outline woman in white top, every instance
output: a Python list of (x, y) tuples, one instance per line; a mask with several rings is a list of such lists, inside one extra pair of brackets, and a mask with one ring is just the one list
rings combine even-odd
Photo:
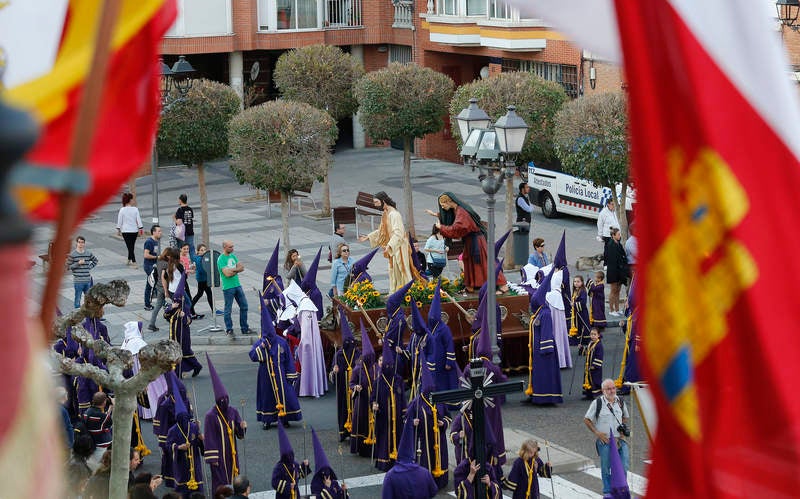
[(117, 228), (118, 234), (121, 234), (125, 242), (128, 251), (127, 262), (128, 266), (136, 267), (135, 250), (136, 237), (143, 232), (143, 226), (139, 211), (135, 204), (134, 198), (133, 194), (127, 192), (122, 195), (122, 207), (118, 212)]

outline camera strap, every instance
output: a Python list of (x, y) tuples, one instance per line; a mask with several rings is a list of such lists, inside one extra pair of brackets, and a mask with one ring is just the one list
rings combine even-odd
[[(602, 401), (606, 400), (604, 396), (602, 395), (596, 399), (595, 410), (595, 422), (599, 417), (600, 413), (602, 409)], [(617, 401), (624, 416), (624, 402), (621, 397), (617, 396)], [(607, 402), (607, 406), (609, 406), (609, 410), (611, 410), (612, 414), (616, 419), (616, 416), (610, 406), (611, 404)]]

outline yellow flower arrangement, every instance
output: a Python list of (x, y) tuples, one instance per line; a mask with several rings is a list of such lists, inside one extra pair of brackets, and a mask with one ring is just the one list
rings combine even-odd
[(385, 302), (381, 298), (381, 293), (375, 289), (373, 282), (370, 280), (366, 280), (353, 283), (344, 293), (342, 299), (346, 305), (352, 308), (361, 308), (365, 309), (378, 308), (385, 306)]

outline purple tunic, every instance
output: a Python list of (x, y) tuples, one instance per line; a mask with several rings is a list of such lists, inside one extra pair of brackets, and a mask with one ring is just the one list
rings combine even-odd
[(512, 468), (507, 477), (502, 480), (503, 487), (513, 492), (512, 499), (539, 499), (540, 495), (537, 475), (548, 479), (552, 473), (552, 468), (545, 465), (539, 457), (535, 457), (535, 466), (530, 459), (527, 463), (521, 458), (517, 458), (514, 462)]
[(388, 471), (395, 462), (397, 450), (401, 435), (405, 405), (405, 396), (402, 378), (394, 374), (394, 365), (384, 365), (382, 374), (378, 378), (371, 400), (379, 405), (375, 415), (375, 434), (376, 440), (374, 454), (376, 462), (375, 467), (382, 471)]
[[(171, 455), (173, 477), (174, 481), (172, 487), (181, 494), (187, 495), (194, 491), (203, 492), (203, 474), (202, 467), (203, 441), (199, 438), (200, 434), (197, 423), (193, 421), (189, 422), (187, 418), (183, 425), (188, 421), (188, 433), (184, 428), (175, 423), (169, 430), (166, 441), (166, 447)], [(194, 489), (189, 489), (189, 483), (192, 478), (197, 482), (198, 487)], [(191, 444), (188, 450), (182, 450), (177, 447), (187, 443)], [(189, 450), (192, 454), (192, 459), (190, 464)], [(191, 473), (191, 463), (194, 469)]]
[[(499, 465), (504, 465), (507, 460), (503, 429), (502, 406), (505, 402), (505, 395), (493, 396), (494, 408), (487, 404), (484, 409), (485, 417), (491, 427), (493, 435), (493, 448)], [(493, 372), (492, 383), (499, 383), (507, 381), (508, 377), (503, 373), (501, 369), (486, 358), (482, 356), (483, 366), (487, 371), (487, 375)], [(466, 380), (469, 378), (469, 367), (467, 366), (462, 373)]]
[[(262, 338), (253, 345), (249, 354), (252, 361), (259, 362), (257, 385), (257, 420), (264, 423), (274, 423), (278, 421), (298, 421), (302, 419), (302, 415), (296, 393), (292, 383), (297, 376), (293, 359), (291, 355), (288, 343), (281, 337), (273, 335), (270, 340)], [(280, 415), (281, 411), (285, 411), (285, 415)], [(279, 409), (278, 402), (283, 406)]]
[(406, 463), (398, 462), (386, 473), (384, 478), (381, 495), (381, 499), (419, 499), (432, 498), (437, 494), (438, 490), (430, 471), (423, 467), (415, 463)]
[[(577, 329), (576, 336), (570, 336), (570, 343), (573, 344), (587, 345), (589, 342), (589, 331), (590, 327), (589, 314), (587, 307), (587, 297), (586, 290), (582, 288), (577, 294), (573, 293), (571, 306), (569, 315), (567, 318), (570, 323), (570, 332), (573, 326)], [(575, 319), (573, 324), (572, 319), (573, 315)]]
[(606, 327), (605, 304), (604, 283), (594, 284), (591, 280), (587, 287), (590, 299), (591, 313), (591, 325), (600, 328)]
[[(406, 411), (406, 426), (412, 425), (410, 429), (415, 433), (418, 447), (421, 451), (419, 458), (419, 464), (429, 470), (433, 476), (438, 489), (442, 489), (447, 486), (449, 477), (448, 464), (447, 430), (450, 420), (446, 406), (442, 404), (436, 404), (437, 418), (434, 422), (432, 411), (432, 407), (426, 395), (421, 394), (410, 402)], [(435, 444), (439, 445), (439, 466), (443, 473), (438, 477), (434, 475), (436, 464), (436, 455)], [(434, 423), (439, 427), (439, 436), (437, 440), (434, 434)], [(415, 429), (413, 424), (413, 419), (419, 419), (419, 423)], [(438, 426), (439, 421), (444, 425)]]
[[(373, 414), (371, 407), (371, 401), (377, 377), (377, 364), (365, 366), (364, 362), (357, 362), (350, 380), (350, 385), (352, 396), (352, 423), (350, 443), (350, 452), (365, 457), (370, 457), (372, 452), (372, 444), (365, 441), (370, 434), (370, 418)], [(361, 386), (361, 390), (356, 392), (355, 385)], [(374, 438), (374, 426), (373, 430), (371, 438)]]
[(296, 354), (299, 359), (302, 370), (299, 377), (299, 396), (309, 396), (317, 398), (325, 393), (328, 389), (322, 343), (317, 318), (312, 311), (305, 310), (300, 312), (298, 316), (301, 330), (300, 344), (297, 348)]
[(282, 459), (274, 466), (271, 483), (276, 492), (275, 499), (296, 499), (300, 498), (299, 483), (299, 479), (304, 477), (311, 472), (310, 468), (306, 465), (302, 465), (292, 460), (287, 462)]
[(533, 347), (531, 351), (532, 361), (531, 383), (533, 391), (531, 398), (533, 404), (554, 404), (563, 402), (559, 361), (554, 343), (553, 328), (553, 322), (550, 315), (550, 307), (544, 305), (540, 310), (537, 316), (533, 319)]
[[(235, 408), (228, 406), (223, 410), (219, 405), (219, 401), (206, 413), (204, 427), (205, 460), (211, 467), (212, 490), (216, 490), (218, 486), (232, 483), (233, 478), (238, 475), (239, 467), (238, 455), (234, 456), (236, 449), (235, 438), (244, 439), (245, 429), (241, 427), (242, 420), (238, 412)], [(234, 474), (234, 465), (237, 469)]]
[[(624, 365), (623, 382), (643, 382), (644, 380), (641, 374), (638, 361), (641, 339), (638, 330), (637, 318), (636, 317), (626, 322), (626, 335), (627, 333), (626, 347), (624, 352), (622, 361)], [(624, 386), (621, 388), (622, 394), (630, 392), (630, 387)], [(628, 327), (631, 331), (627, 331)]]
[[(455, 491), (457, 499), (476, 499), (475, 486), (475, 482), (471, 483), (467, 480), (470, 470), (470, 461), (465, 459), (458, 464), (453, 473), (454, 477)], [(485, 467), (490, 479), (489, 492), (488, 497), (492, 499), (501, 499), (502, 495), (500, 483), (497, 478), (494, 467), (487, 463)], [(477, 475), (474, 482), (478, 481)]]
[[(471, 435), (471, 421), (462, 412), (458, 412), (454, 418), (449, 430), (449, 437), (454, 446), (454, 462), (460, 462), (467, 457), (466, 451), (467, 453), (466, 437), (467, 431), (464, 427), (468, 427)], [(461, 432), (465, 431), (465, 435), (462, 439)]]
[(598, 340), (589, 344), (586, 350), (586, 359), (584, 365), (584, 378), (582, 386), (584, 397), (594, 399), (602, 393), (601, 385), (603, 378), (603, 370), (604, 350), (602, 342)]
[(194, 370), (198, 370), (202, 367), (196, 358), (191, 345), (191, 333), (190, 328), (191, 318), (187, 315), (180, 316), (181, 307), (168, 309), (165, 311), (164, 316), (169, 322), (169, 337), (180, 344), (182, 353), (181, 362), (176, 365), (176, 373), (180, 379), (183, 372), (188, 372)]
[(430, 370), (435, 383), (436, 391), (459, 389), (459, 367), (456, 362), (454, 342), (450, 328), (443, 322), (440, 321), (432, 331), (428, 338), (425, 348), (427, 360), (427, 365)]
[[(354, 371), (358, 357), (360, 356), (360, 351), (351, 340), (342, 347), (338, 348), (334, 354), (331, 367), (333, 372), (333, 366), (338, 367), (338, 373), (332, 373), (332, 378), (335, 386), (337, 403), (337, 417), (339, 432), (339, 441), (343, 441), (349, 437), (352, 429), (353, 419), (353, 403), (352, 391), (348, 402), (348, 393), (349, 383)], [(348, 428), (344, 427), (349, 418), (350, 422)]]

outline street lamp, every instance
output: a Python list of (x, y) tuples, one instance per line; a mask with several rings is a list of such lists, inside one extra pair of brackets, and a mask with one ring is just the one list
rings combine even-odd
[[(192, 74), (196, 71), (182, 54), (176, 63), (171, 68), (159, 57), (160, 83), (159, 89), (162, 115), (169, 106), (185, 97), (192, 85)], [(153, 142), (151, 169), (152, 193), (152, 224), (159, 224), (158, 182), (157, 171), (158, 167), (157, 136)], [(177, 96), (172, 93), (173, 87), (177, 92)]]
[[(464, 145), (460, 153), (465, 164), (479, 169), (481, 173), (479, 177), (482, 189), (487, 195), (488, 221), (487, 264), (487, 318), (490, 336), (496, 339), (496, 308), (495, 251), (494, 247), (495, 237), (495, 195), (502, 186), (504, 180), (513, 176), (516, 168), (514, 160), (522, 150), (528, 128), (524, 120), (516, 114), (514, 106), (508, 106), (506, 114), (498, 119), (493, 126), (488, 115), (477, 106), (477, 99), (472, 98), (468, 108), (464, 109), (456, 118)], [(498, 351), (494, 340), (492, 348), (493, 352), (493, 362), (499, 365)]]

